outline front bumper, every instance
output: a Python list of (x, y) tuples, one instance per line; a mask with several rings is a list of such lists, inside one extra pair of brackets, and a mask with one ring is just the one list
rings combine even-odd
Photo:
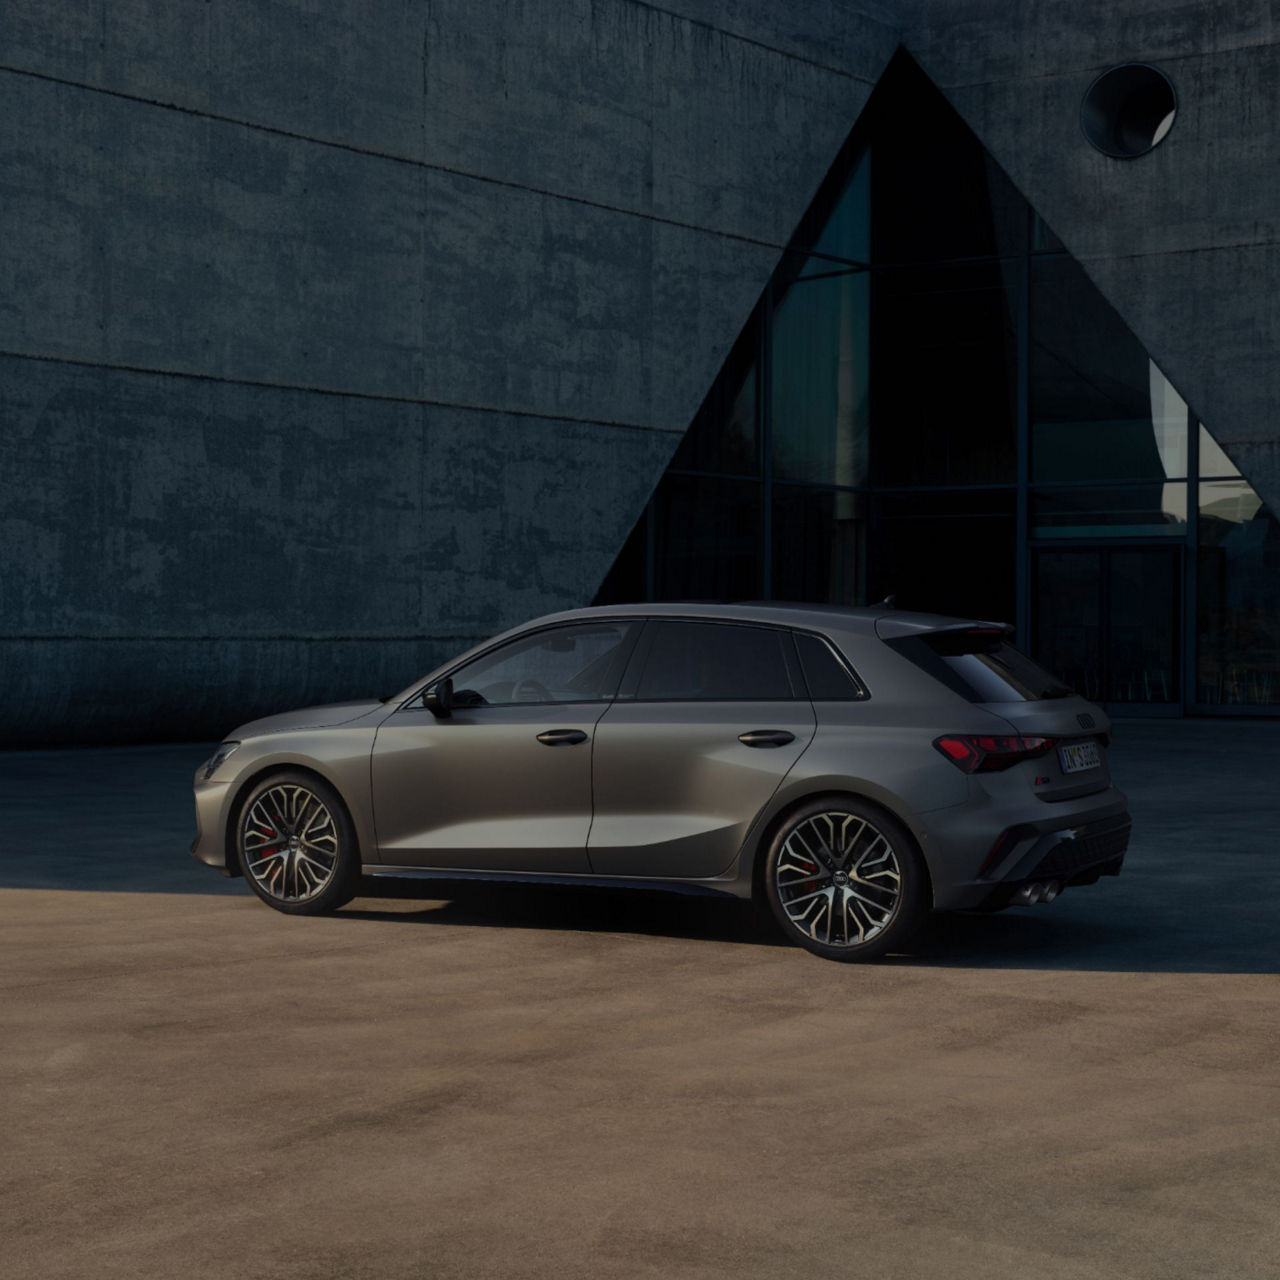
[(229, 782), (203, 781), (203, 765), (195, 777), (194, 794), (196, 825), (196, 835), (189, 848), (190, 855), (200, 862), (229, 876), (239, 875), (239, 870), (228, 867), (225, 831), (225, 812), (230, 786)]

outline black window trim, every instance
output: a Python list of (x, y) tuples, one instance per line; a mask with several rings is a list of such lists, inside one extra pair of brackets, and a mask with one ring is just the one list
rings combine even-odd
[(458, 707), (460, 711), (502, 710), (512, 707), (570, 707), (609, 703), (616, 700), (640, 638), (645, 629), (646, 618), (634, 615), (610, 615), (597, 617), (570, 619), (531, 628), (495, 640), (480, 650), (455, 659), (446, 670), (428, 679), (397, 707), (397, 711), (427, 711), (425, 707), (415, 705), (426, 691), (468, 665), (500, 649), (542, 634), (573, 627), (616, 624), (631, 625), (630, 635), (625, 635), (618, 668), (620, 674), (614, 685), (614, 692), (608, 697), (573, 701), (529, 702), (483, 704), (472, 707)]
[(870, 690), (851, 663), (837, 645), (823, 632), (808, 628), (792, 627), (793, 635), (807, 635), (822, 642), (832, 654), (840, 668), (850, 677), (856, 692), (852, 698), (816, 698), (808, 687), (808, 681), (803, 676), (803, 662), (797, 657), (804, 686), (809, 693), (810, 701), (828, 703), (836, 702), (869, 701), (871, 697)]

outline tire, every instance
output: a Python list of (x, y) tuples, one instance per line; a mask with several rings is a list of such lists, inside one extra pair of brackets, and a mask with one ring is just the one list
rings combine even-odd
[(258, 897), (278, 911), (293, 915), (319, 915), (334, 911), (352, 899), (359, 883), (361, 865), (356, 835), (345, 805), (334, 788), (312, 774), (286, 769), (261, 779), (239, 808), (236, 818), (236, 848), (245, 880)]
[(850, 795), (829, 795), (816, 798), (790, 814), (774, 836), (765, 855), (762, 887), (774, 920), (787, 939), (818, 956), (844, 962), (870, 961), (902, 948), (922, 926), (931, 908), (928, 876), (914, 840), (900, 822), (881, 809)]

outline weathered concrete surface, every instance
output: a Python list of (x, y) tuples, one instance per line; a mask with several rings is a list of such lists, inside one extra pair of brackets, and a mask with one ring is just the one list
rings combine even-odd
[(0, 358), (0, 469), (8, 495), (0, 517), (4, 554), (0, 608), (10, 634), (0, 639), (6, 742), (61, 743), (215, 737), (252, 715), (280, 707), (390, 692), (506, 624), (589, 597), (629, 529), (632, 502), (672, 447), (669, 433), (446, 408)]
[[(1270, 506), (1280, 511), (1280, 457), (1275, 438), (1275, 405), (1280, 399), (1280, 369), (1274, 357), (1280, 326), (1277, 292), (1280, 190), (1273, 156), (1280, 125), (1280, 34), (1271, 5), (1256, 2), (1171, 6), (1148, 0), (1066, 6), (1045, 0), (1009, 7), (978, 0), (915, 1), (904, 8), (904, 42), (1088, 273)], [(1151, 62), (1171, 77), (1179, 99), (1177, 119), (1164, 142), (1139, 160), (1115, 160), (1102, 155), (1087, 144), (1079, 128), (1080, 103), (1093, 78), (1110, 66), (1129, 61)]]
[(755, 1276), (1168, 1277), (1271, 1277), (1280, 1231), (1267, 1189), (1280, 1173), (1274, 1066), (1280, 1023), (1280, 950), (1274, 936), (1277, 730), (1266, 723), (1121, 724), (1113, 761), (1139, 826), (1125, 876), (1043, 907), (947, 922), (910, 955), (880, 967), (843, 969), (757, 937), (732, 903), (511, 889), (452, 900), (364, 900), (329, 921), (287, 920), (186, 859), (187, 778), (203, 747), (6, 755), (0, 764), (0, 1159), (0, 1243), (14, 1273), (35, 1278), (180, 1274), (196, 1277)]
[(175, 5), (143, 0), (75, 5), (19, 0), (0, 9), (0, 528), (0, 652), (20, 670), (0, 688), (0, 743), (204, 736), (252, 711), (364, 691), (411, 650), (373, 658), (372, 640), (395, 636), (434, 655), (529, 615), (589, 600), (671, 454), (897, 40), (882, 14), (849, 3), (792, 5), (782, 21), (756, 0), (723, 7), (688, 0), (683, 12), (629, 0), (574, 0), (567, 4), (458, 0), (379, 6), (294, 1)]

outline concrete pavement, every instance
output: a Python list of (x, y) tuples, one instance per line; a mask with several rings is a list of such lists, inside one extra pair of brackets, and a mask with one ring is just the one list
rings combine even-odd
[(1123, 723), (1112, 760), (1133, 804), (1136, 838), (1124, 875), (1041, 907), (942, 921), (911, 955), (873, 968), (830, 965), (759, 936), (732, 902), (519, 887), (470, 891), (458, 900), (360, 900), (330, 920), (286, 919), (189, 860), (189, 779), (202, 747), (10, 754), (0, 758), (0, 1274), (28, 1277), (755, 1277), (1271, 1277), (1280, 1248), (1273, 1189), (1280, 1173), (1280, 945), (1276, 941), (1279, 725), (1262, 722)]

